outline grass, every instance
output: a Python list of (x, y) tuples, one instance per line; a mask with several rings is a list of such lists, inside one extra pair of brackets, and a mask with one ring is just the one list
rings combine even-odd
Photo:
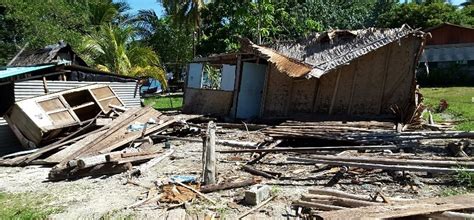
[[(173, 109), (182, 109), (183, 97), (182, 95), (174, 95), (172, 96), (162, 96), (148, 97), (144, 99), (144, 104), (148, 106), (151, 106), (158, 110)], [(171, 103), (170, 101), (171, 98)]]
[(26, 220), (47, 219), (49, 215), (61, 211), (57, 208), (45, 207), (44, 203), (48, 201), (48, 197), (40, 196), (35, 196), (28, 194), (21, 194), (1, 193), (0, 191), (0, 219), (17, 219)]
[[(474, 87), (447, 87), (445, 88), (423, 88), (421, 92), (424, 98), (424, 103), (432, 109), (433, 117), (435, 122), (452, 121), (457, 121), (456, 129), (464, 131), (474, 131)], [(449, 105), (446, 111), (441, 113), (436, 113), (435, 110), (439, 104), (441, 99), (445, 99)]]

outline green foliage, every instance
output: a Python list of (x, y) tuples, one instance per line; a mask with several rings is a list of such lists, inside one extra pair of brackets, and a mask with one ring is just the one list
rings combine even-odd
[(436, 2), (428, 2), (421, 4), (413, 3), (396, 5), (393, 9), (381, 15), (378, 20), (377, 25), (380, 27), (399, 27), (404, 24), (407, 24), (414, 28), (423, 28), (423, 29), (447, 22), (455, 24), (470, 25), (474, 25), (472, 17), (468, 15), (472, 12), (468, 9), (458, 10), (454, 5), (434, 1)]
[(135, 25), (138, 31), (137, 34), (142, 38), (142, 42), (146, 44), (159, 54), (163, 63), (172, 63), (185, 64), (192, 60), (193, 54), (193, 35), (190, 29), (182, 26), (178, 26), (173, 24), (170, 17), (159, 18), (153, 10), (143, 10), (138, 13), (136, 17), (131, 20), (131, 23)]
[(26, 194), (18, 194), (0, 193), (0, 219), (47, 219), (49, 215), (59, 212), (60, 210), (56, 208), (44, 207), (45, 197), (39, 197)]
[(210, 88), (213, 89), (218, 89), (220, 85), (221, 79), (221, 70), (218, 68), (209, 64), (206, 64), (204, 67), (203, 75), (205, 79), (208, 83)]
[(459, 167), (456, 174), (456, 181), (458, 184), (459, 185), (463, 186), (469, 189), (474, 189), (474, 172), (472, 172), (466, 171), (466, 169), (462, 167)]
[(2, 48), (2, 52), (0, 52), (0, 65), (4, 65), (28, 42), (28, 48), (41, 48), (47, 45), (53, 44), (62, 40), (76, 47), (81, 43), (83, 35), (91, 32), (96, 26), (113, 21), (116, 18), (128, 8), (127, 4), (121, 2), (115, 3), (110, 0), (87, 0), (83, 1), (75, 0), (46, 0), (42, 1), (32, 0), (0, 0), (0, 48)]
[(113, 72), (118, 74), (139, 77), (152, 77), (159, 80), (164, 89), (167, 87), (166, 75), (158, 56), (152, 49), (133, 39), (137, 35), (137, 30), (131, 26), (118, 26), (111, 24), (100, 26), (99, 30), (84, 38), (81, 50), (84, 58), (101, 70)]
[(423, 102), (428, 106), (434, 109), (437, 107), (441, 99), (444, 99), (448, 102), (449, 106), (446, 112), (440, 113), (435, 113), (434, 116), (436, 122), (442, 122), (436, 118), (441, 118), (449, 120), (456, 120), (460, 122), (456, 125), (456, 129), (466, 131), (474, 131), (474, 103), (472, 102), (474, 97), (474, 87), (448, 87), (446, 88), (422, 88), (421, 93), (423, 94), (424, 100)]
[(194, 28), (198, 28), (200, 26), (201, 18), (200, 14), (202, 9), (205, 8), (205, 0), (157, 0), (162, 4), (165, 9), (166, 13), (173, 18), (174, 23), (177, 25), (181, 25)]

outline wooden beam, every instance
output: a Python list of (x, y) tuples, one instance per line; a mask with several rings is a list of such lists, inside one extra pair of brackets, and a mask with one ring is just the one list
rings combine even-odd
[(215, 184), (217, 180), (216, 161), (215, 148), (216, 136), (215, 134), (216, 130), (216, 126), (214, 122), (210, 121), (206, 132), (206, 136), (203, 141), (203, 157), (202, 155), (203, 161), (202, 159), (203, 167), (203, 181), (205, 185), (210, 184)]
[[(438, 173), (455, 173), (459, 171), (459, 169), (453, 168), (435, 167), (421, 166), (399, 165), (374, 164), (370, 163), (366, 163), (348, 162), (342, 161), (324, 160), (318, 159), (298, 158), (290, 157), (286, 160), (291, 161), (302, 162), (320, 164), (325, 164), (338, 166), (342, 166), (357, 167), (367, 169), (381, 169), (386, 170), (409, 171), (419, 172)], [(464, 169), (464, 171), (469, 172), (474, 172), (474, 169)]]
[(474, 208), (474, 194), (464, 194), (455, 196), (415, 200), (411, 202), (389, 204), (381, 206), (371, 206), (356, 208), (333, 211), (318, 213), (318, 216), (324, 219), (345, 219), (349, 216), (354, 219), (386, 219), (399, 218), (411, 216), (428, 214), (432, 213), (465, 209)]
[(268, 152), (272, 153), (283, 152), (301, 152), (322, 151), (326, 151), (349, 150), (392, 150), (400, 148), (395, 145), (371, 145), (367, 146), (335, 146), (313, 147), (296, 147), (284, 148), (262, 149), (250, 149), (228, 150), (220, 150), (216, 152), (223, 153), (259, 153)]
[(47, 84), (46, 77), (44, 76), (42, 77), (44, 92), (46, 94), (50, 93), (49, 92)]
[(242, 75), (242, 67), (244, 62), (242, 62), (242, 56), (239, 54), (237, 58), (237, 61), (235, 75), (235, 79), (233, 95), (233, 99), (230, 116), (234, 119), (236, 118), (237, 110), (238, 97), (239, 95), (241, 81)]

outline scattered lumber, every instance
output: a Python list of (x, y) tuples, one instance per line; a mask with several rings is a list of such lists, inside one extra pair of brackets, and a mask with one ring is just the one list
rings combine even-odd
[[(216, 140), (216, 144), (219, 145), (229, 146), (233, 147), (252, 148), (256, 148), (259, 144), (255, 142), (241, 141), (229, 140), (224, 140), (218, 139), (220, 140)], [(201, 143), (203, 139), (198, 138), (194, 138), (178, 137), (166, 135), (164, 135), (154, 134), (149, 136), (152, 138), (156, 138), (172, 140), (177, 140), (190, 142), (194, 142)]]
[[(474, 194), (470, 194), (439, 198), (431, 198), (415, 200), (408, 200), (384, 197), (380, 192), (376, 193), (374, 197), (363, 195), (357, 195), (332, 189), (318, 188), (320, 189), (310, 189), (308, 194), (303, 194), (301, 199), (294, 202), (292, 206), (299, 207), (305, 207), (311, 209), (311, 215), (324, 219), (388, 219), (415, 216), (422, 215), (429, 216), (434, 213), (438, 215), (447, 211), (452, 211), (473, 208), (474, 204), (473, 198)], [(454, 213), (458, 216), (465, 216), (465, 213)], [(313, 212), (313, 210), (321, 210), (317, 212)], [(382, 201), (378, 200), (379, 195)]]
[(326, 155), (313, 155), (311, 159), (329, 160), (340, 161), (355, 162), (364, 163), (383, 164), (390, 165), (410, 165), (425, 166), (448, 167), (452, 167), (461, 166), (467, 168), (474, 168), (474, 161), (461, 161), (439, 160), (424, 160), (420, 159), (416, 160), (412, 159), (398, 159), (375, 157), (364, 157), (358, 156), (346, 157)]
[(48, 175), (48, 179), (52, 181), (56, 181), (70, 179), (75, 179), (90, 176), (94, 176), (111, 175), (121, 173), (132, 169), (132, 163), (116, 164), (107, 163), (105, 164), (100, 164), (96, 166), (88, 168), (82, 169), (77, 168), (61, 169), (52, 169)]
[(426, 131), (404, 132), (398, 133), (393, 129), (394, 125), (393, 123), (365, 122), (350, 122), (346, 123), (340, 122), (286, 122), (279, 125), (264, 129), (262, 132), (271, 137), (277, 139), (312, 138), (330, 140), (348, 141), (353, 143), (366, 144), (397, 143), (409, 141), (416, 141), (422, 139), (447, 139), (474, 138), (474, 132), (444, 131)]
[(200, 192), (204, 193), (208, 193), (217, 191), (229, 189), (238, 188), (244, 187), (257, 184), (261, 182), (261, 179), (257, 178), (254, 177), (254, 178), (247, 179), (243, 181), (237, 182), (229, 182), (217, 184), (213, 184), (205, 185), (201, 186), (200, 191)]
[(377, 219), (398, 218), (418, 215), (422, 215), (447, 211), (451, 211), (474, 208), (474, 194), (463, 194), (465, 195), (449, 196), (450, 197), (435, 198), (421, 199), (403, 203), (398, 203), (386, 204), (375, 206), (363, 207), (339, 210), (319, 213), (318, 216), (324, 219), (345, 219), (349, 216), (353, 219), (359, 219), (364, 218)]
[(335, 146), (313, 147), (296, 147), (286, 148), (260, 149), (250, 149), (228, 150), (220, 150), (216, 152), (223, 153), (262, 153), (266, 152), (270, 153), (285, 152), (300, 152), (323, 151), (333, 151), (356, 150), (394, 150), (400, 148), (395, 145), (372, 145), (368, 146)]
[[(319, 164), (325, 164), (339, 166), (357, 167), (367, 169), (380, 169), (387, 170), (410, 171), (419, 172), (438, 173), (455, 173), (459, 171), (459, 169), (453, 168), (440, 167), (422, 166), (400, 165), (392, 165), (382, 164), (366, 163), (352, 162), (320, 159), (300, 158), (290, 157), (286, 160), (292, 161), (312, 163)], [(469, 172), (474, 172), (474, 169), (463, 169), (464, 171)]]

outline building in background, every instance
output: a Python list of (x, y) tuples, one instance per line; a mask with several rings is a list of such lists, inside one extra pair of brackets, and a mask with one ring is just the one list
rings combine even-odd
[(424, 30), (432, 35), (427, 40), (423, 55), (420, 60), (420, 66), (418, 75), (420, 83), (427, 85), (472, 85), (474, 82), (474, 28), (456, 25), (447, 23), (444, 23), (437, 26)]

